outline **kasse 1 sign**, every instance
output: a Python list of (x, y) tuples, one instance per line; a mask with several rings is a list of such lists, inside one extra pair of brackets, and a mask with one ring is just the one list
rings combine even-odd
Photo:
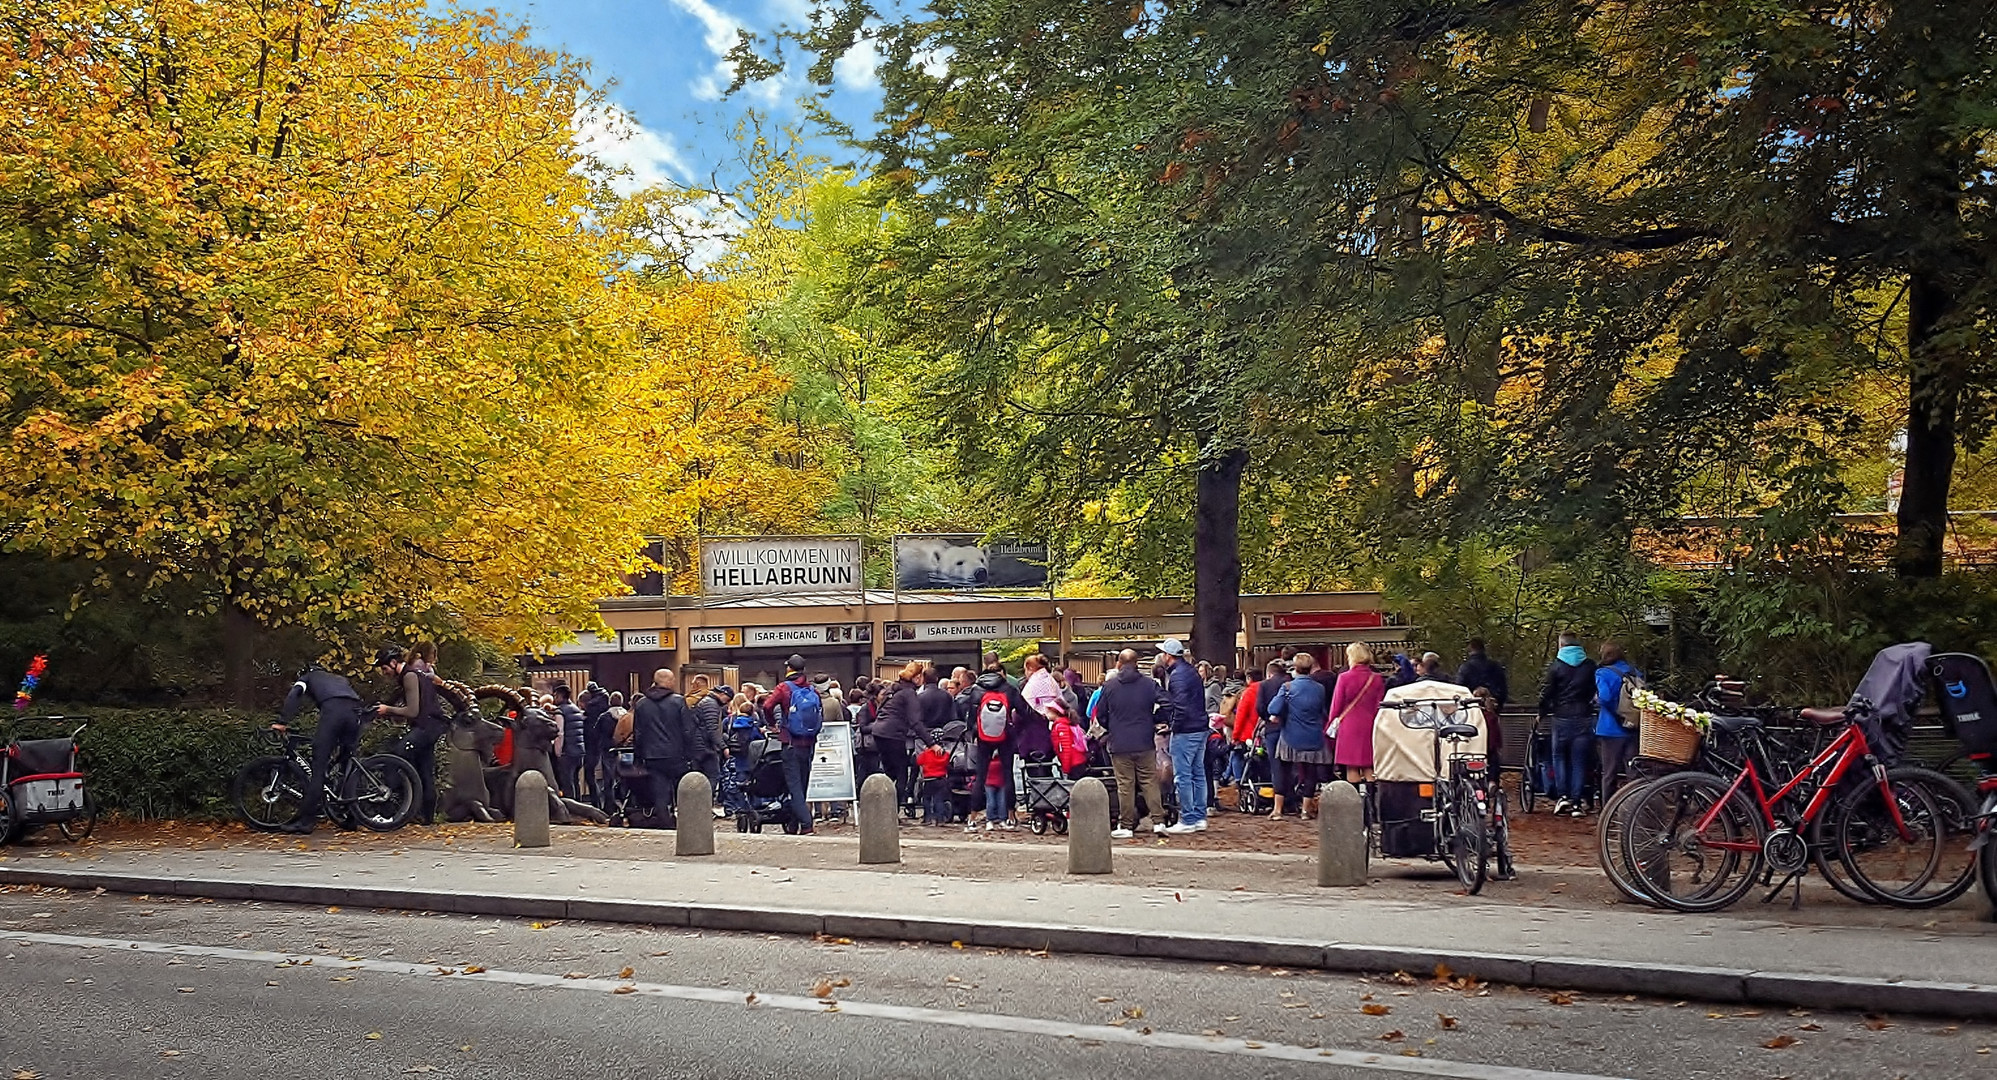
[(701, 577), (705, 596), (747, 596), (856, 593), (862, 589), (862, 553), (859, 539), (787, 537), (734, 540), (703, 540), (701, 555)]

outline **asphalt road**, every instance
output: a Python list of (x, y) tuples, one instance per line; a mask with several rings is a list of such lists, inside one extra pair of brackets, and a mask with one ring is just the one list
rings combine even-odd
[(249, 1076), (646, 1078), (901, 1077), (1320, 1077), (1442, 1076), (1526, 1080), (1572, 1077), (1962, 1077), (1994, 1075), (1997, 1027), (1912, 1018), (1758, 1009), (1441, 983), (1430, 974), (1394, 979), (895, 944), (865, 944), (598, 925), (11, 890), (0, 896), (0, 953), (8, 1022), (0, 1025), (0, 1078)]

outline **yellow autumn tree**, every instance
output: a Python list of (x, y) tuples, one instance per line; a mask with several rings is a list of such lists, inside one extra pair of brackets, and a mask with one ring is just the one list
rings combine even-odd
[(130, 562), (155, 578), (198, 583), (222, 615), (232, 693), (244, 696), (258, 628), (298, 624), (354, 633), (440, 623), (515, 651), (543, 647), (596, 620), (593, 600), (620, 590), (676, 454), (704, 452), (637, 429), (632, 383), (702, 361), (705, 346), (675, 336), (700, 329), (701, 296), (654, 297), (623, 280), (630, 254), (600, 221), (607, 192), (579, 168), (572, 117), (592, 100), (577, 64), (489, 17), (403, 0), (16, 0), (0, 19), (0, 287), (0, 506), (10, 550)]

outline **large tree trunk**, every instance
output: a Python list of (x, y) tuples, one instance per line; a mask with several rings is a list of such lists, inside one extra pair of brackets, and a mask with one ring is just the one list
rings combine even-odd
[(1897, 518), (1898, 534), (1894, 558), (1895, 570), (1904, 578), (1931, 578), (1941, 575), (1948, 520), (1949, 496), (1956, 455), (1956, 424), (1961, 384), (1957, 367), (1932, 340), (1951, 302), (1945, 287), (1929, 277), (1917, 274), (1910, 280), (1908, 342), (1911, 367), (1904, 476)]
[(257, 618), (232, 599), (224, 599), (221, 612), (221, 629), (224, 670), (224, 692), (231, 704), (244, 709), (258, 708), (255, 672), (256, 650), (261, 628)]
[(1248, 462), (1248, 451), (1237, 448), (1203, 460), (1197, 474), (1194, 540), (1194, 604), (1193, 653), (1199, 658), (1237, 668), (1236, 646), (1240, 617), (1241, 571), (1238, 522), (1242, 475)]

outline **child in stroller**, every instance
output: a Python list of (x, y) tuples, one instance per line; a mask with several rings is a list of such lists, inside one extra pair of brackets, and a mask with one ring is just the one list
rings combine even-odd
[(809, 813), (808, 808), (792, 806), (781, 765), (781, 744), (774, 737), (760, 736), (750, 740), (742, 757), (744, 773), (747, 777), (744, 795), (747, 804), (735, 815), (738, 832), (760, 833), (765, 824), (779, 823), (786, 834), (797, 834), (802, 827), (800, 814)]

